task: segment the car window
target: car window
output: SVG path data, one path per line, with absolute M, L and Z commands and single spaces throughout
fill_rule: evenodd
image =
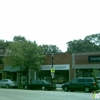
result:
M 8 82 L 8 80 L 3 80 L 3 82 Z
M 37 84 L 42 84 L 44 82 L 42 81 L 37 81 Z
M 88 83 L 89 82 L 93 82 L 93 80 L 91 79 L 86 79 Z
M 8 80 L 1 80 L 1 82 L 8 82 Z
M 74 83 L 77 83 L 77 79 L 74 79 L 70 82 Z
M 78 79 L 78 82 L 85 82 L 85 79 Z
M 36 81 L 32 81 L 33 84 L 37 82 Z

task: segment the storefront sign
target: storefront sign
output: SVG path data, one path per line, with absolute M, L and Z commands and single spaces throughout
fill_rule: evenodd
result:
M 69 70 L 70 67 L 69 66 L 71 65 L 67 64 L 63 64 L 61 65 L 53 65 L 53 67 L 55 70 Z M 51 70 L 52 66 L 52 65 L 42 65 L 41 68 L 41 70 Z
M 88 61 L 91 62 L 100 62 L 100 56 L 88 56 Z

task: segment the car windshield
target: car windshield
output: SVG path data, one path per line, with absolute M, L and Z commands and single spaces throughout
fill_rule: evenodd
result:
M 42 81 L 45 83 L 50 83 L 44 80 Z

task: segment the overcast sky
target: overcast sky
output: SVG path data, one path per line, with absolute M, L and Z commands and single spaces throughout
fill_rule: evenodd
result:
M 100 32 L 100 0 L 0 0 L 0 39 L 12 41 L 14 36 L 18 36 L 19 35 L 24 36 L 27 40 L 36 41 L 38 45 L 43 44 L 45 44 L 50 45 L 48 44 L 56 45 L 63 51 L 67 51 L 67 47 L 66 43 L 75 39 L 84 39 L 85 36 L 93 34 L 98 33 Z

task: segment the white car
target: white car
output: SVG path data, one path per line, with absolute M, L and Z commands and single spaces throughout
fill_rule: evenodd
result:
M 11 87 L 18 87 L 18 83 L 9 79 L 4 79 L 0 80 L 0 87 L 10 88 Z

